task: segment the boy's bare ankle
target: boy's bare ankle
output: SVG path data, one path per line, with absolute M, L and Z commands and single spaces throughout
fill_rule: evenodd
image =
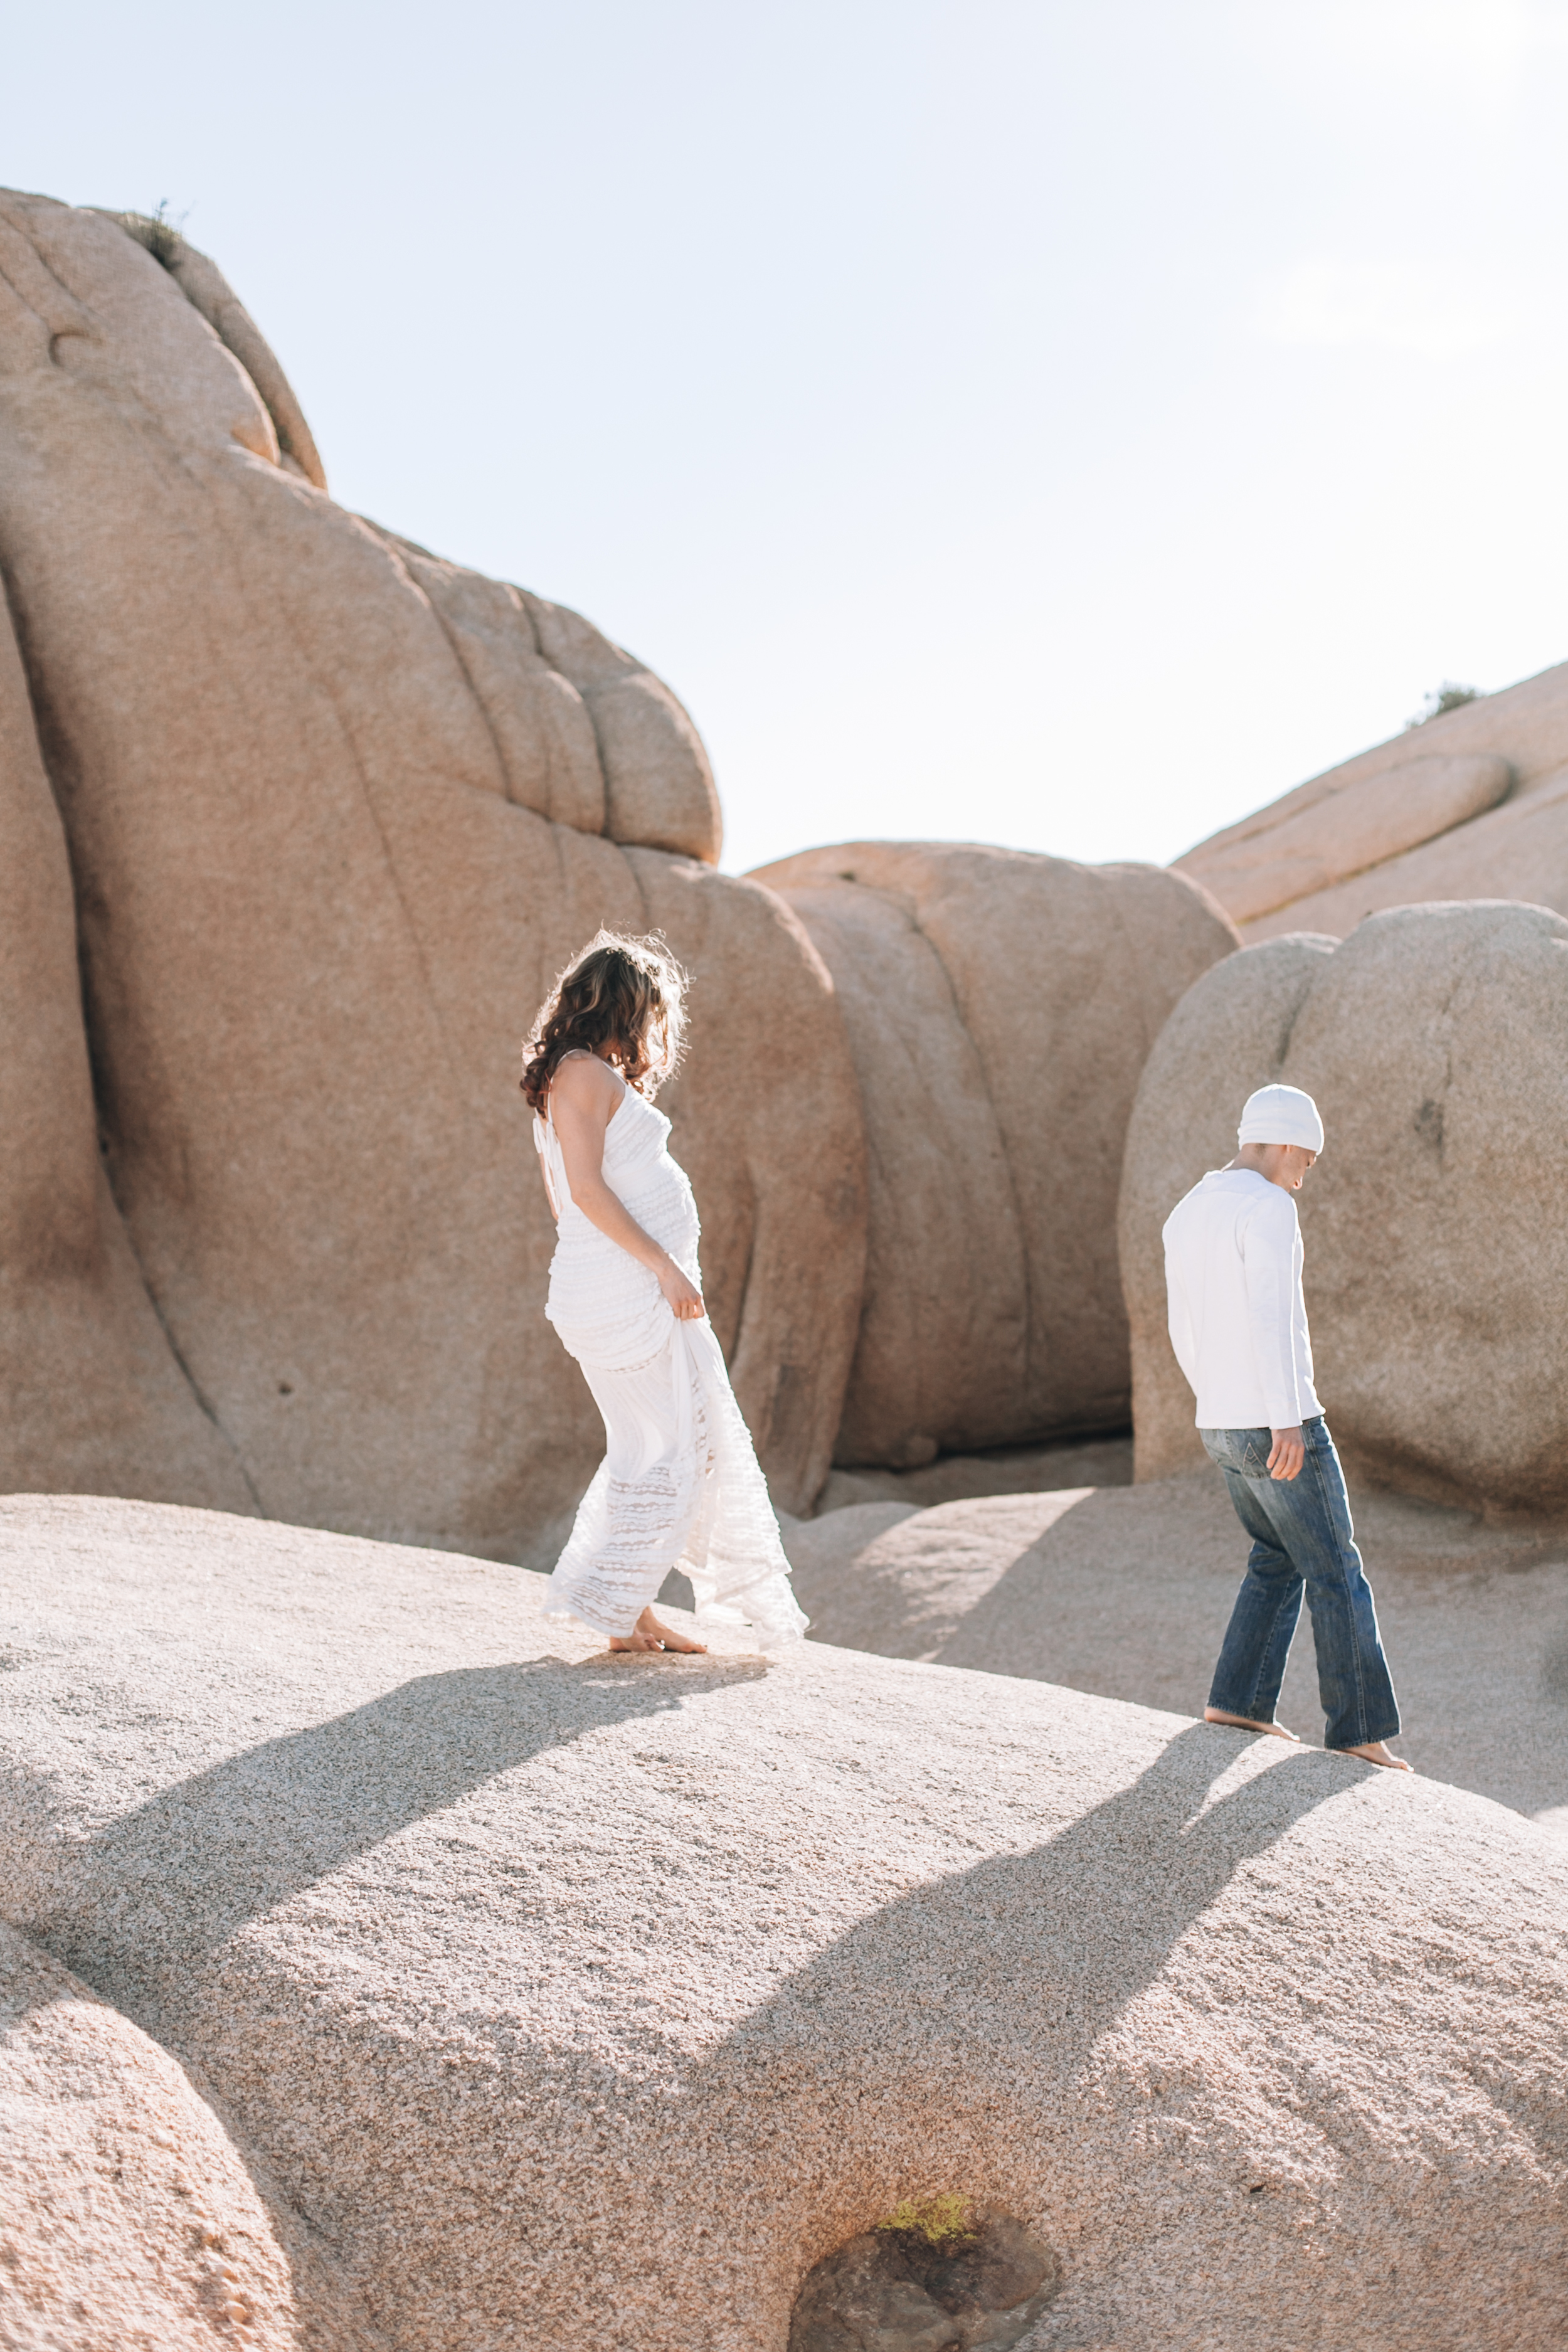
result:
M 1225 1727 L 1249 1729 L 1300 1744 L 1299 1736 L 1279 1722 L 1249 1717 L 1206 1706 L 1204 1718 L 1205 1722 Z
M 1414 1769 L 1406 1760 L 1393 1754 L 1383 1741 L 1374 1741 L 1331 1751 L 1354 1757 L 1384 1768 L 1404 1772 L 1411 1772 Z

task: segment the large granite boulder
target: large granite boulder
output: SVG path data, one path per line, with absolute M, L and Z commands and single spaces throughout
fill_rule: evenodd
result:
M 1568 664 L 1562 664 L 1514 687 L 1450 709 L 1299 786 L 1182 856 L 1175 867 L 1203 883 L 1254 942 L 1300 929 L 1345 935 L 1369 913 L 1405 904 L 1481 896 L 1519 898 L 1568 914 Z
M 837 1450 L 839 1461 L 913 1466 L 944 1451 L 1030 1441 L 1055 1431 L 1114 1426 L 1129 1411 L 1128 1334 L 1117 1272 L 1115 1203 L 1128 1118 L 1142 1065 L 1172 1009 L 1193 981 L 1235 947 L 1237 933 L 1199 888 L 1162 869 L 1129 865 L 1098 866 L 1001 849 L 937 844 L 861 843 L 805 852 L 757 871 L 801 919 L 836 981 L 867 1108 L 870 1210 L 865 1302 Z
M 222 2126 L 170 2054 L 34 1944 L 0 1925 L 0 2343 L 10 2352 L 212 2352 L 213 2346 L 237 2342 L 271 2352 L 374 2352 L 375 2339 L 309 2231 L 289 2216 L 284 2240 Z
M 1203 978 L 1180 1004 L 1147 1064 L 1130 1125 L 1121 1208 L 1121 1266 L 1132 1332 L 1138 1475 L 1159 1476 L 1205 1461 L 1193 1427 L 1194 1402 L 1167 1339 L 1161 1227 L 1173 1204 L 1203 1172 L 1232 1156 L 1239 1108 L 1252 1088 L 1278 1078 L 1311 1092 L 1324 1114 L 1327 1147 L 1298 1197 L 1319 1393 L 1344 1456 L 1368 1481 L 1506 1514 L 1568 1510 L 1568 1227 L 1552 1213 L 1568 1139 L 1568 919 L 1528 904 L 1474 901 L 1395 909 L 1369 918 L 1345 941 L 1287 936 L 1236 954 Z
M 798 1508 L 825 1475 L 857 1325 L 865 1227 L 859 1095 L 826 972 L 776 898 L 715 872 L 719 810 L 701 742 L 668 688 L 576 614 L 427 555 L 336 507 L 283 373 L 212 264 L 164 234 L 162 261 L 118 220 L 33 196 L 0 196 L 0 845 L 5 848 L 0 984 L 12 1046 L 3 1084 L 0 1486 L 123 1490 L 516 1556 L 575 1499 L 603 1443 L 588 1391 L 541 1318 L 552 1233 L 515 1080 L 519 1040 L 560 964 L 601 923 L 663 930 L 693 973 L 694 1053 L 668 1103 L 706 1221 L 704 1261 L 713 1317 L 774 1491 Z
M 482 1561 L 168 1507 L 14 1498 L 0 1506 L 6 1702 L 0 1726 L 0 1898 L 8 1916 L 199 2078 L 266 2195 L 333 2248 L 392 2352 L 783 2352 L 800 2287 L 821 2258 L 910 2208 L 951 2198 L 1012 2221 L 1060 2268 L 1044 2342 L 1152 2352 L 1169 2344 L 1545 2347 L 1568 2331 L 1562 1933 L 1568 1856 L 1549 1835 L 1485 1800 L 1341 1759 L 1032 1682 L 804 1645 L 773 1664 L 726 1639 L 707 1658 L 610 1658 L 539 1617 L 537 1580 Z
M 43 763 L 16 642 L 0 599 L 0 1018 L 6 1047 L 0 1058 L 0 1374 L 5 1403 L 0 1421 L 0 1482 L 161 1493 L 242 1511 L 254 1504 L 240 1461 L 184 1372 L 137 1262 L 105 1170 L 81 1002 L 74 897 L 67 842 Z

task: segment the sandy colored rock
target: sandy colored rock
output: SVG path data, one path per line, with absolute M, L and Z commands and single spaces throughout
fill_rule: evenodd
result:
M 592 1400 L 542 1316 L 552 1229 L 515 1079 L 519 1040 L 561 964 L 600 923 L 664 930 L 694 975 L 692 1060 L 667 1100 L 704 1216 L 707 1294 L 764 1464 L 784 1505 L 803 1508 L 826 1475 L 854 1336 L 865 1238 L 859 1096 L 828 979 L 800 928 L 766 891 L 717 875 L 717 802 L 700 740 L 668 689 L 574 614 L 420 552 L 333 506 L 279 440 L 291 412 L 216 272 L 186 247 L 173 275 L 110 218 L 27 196 L 0 197 L 0 550 L 37 733 L 11 668 L 4 817 L 26 853 L 11 887 L 36 912 L 5 967 L 42 1057 L 11 1083 L 43 1109 L 0 1223 L 31 1237 L 26 1323 L 7 1348 L 38 1348 L 38 1394 L 0 1436 L 0 1482 L 163 1495 L 506 1556 L 549 1545 L 603 1446 Z M 236 351 L 268 377 L 265 402 Z
M 1134 1448 L 1130 1433 L 1103 1437 L 1059 1440 L 1047 1445 L 1003 1449 L 986 1454 L 942 1456 L 922 1469 L 901 1471 L 882 1469 L 833 1470 L 817 1498 L 814 1517 L 864 1502 L 892 1501 L 921 1508 L 973 1496 L 1039 1493 L 1068 1486 L 1127 1485 L 1132 1482 Z
M 374 2343 L 318 2250 L 291 2264 L 256 2188 L 219 2122 L 167 2052 L 13 1929 L 0 1925 L 0 2342 L 11 2352 L 205 2352 L 240 2342 L 271 2352 L 374 2352 Z
M 811 851 L 758 870 L 797 912 L 834 976 L 863 1088 L 870 1145 L 870 1212 L 865 1308 L 836 1453 L 842 1463 L 916 1466 L 942 1452 L 1021 1443 L 1072 1428 L 1112 1427 L 1128 1417 L 1128 1339 L 1117 1274 L 1113 1206 L 1129 1112 L 1143 1060 L 1184 988 L 1234 945 L 1234 934 L 1202 893 L 1154 867 L 1079 866 L 1065 860 L 966 845 L 868 843 Z
M 958 2192 L 1011 2216 L 1063 2262 L 1038 2347 L 1292 2345 L 1544 2348 L 1568 2327 L 1563 2179 L 1564 1853 L 1553 1838 L 1475 1795 L 1026 1680 L 861 1656 L 810 1644 L 773 1666 L 726 1644 L 707 1659 L 607 1661 L 538 1619 L 538 1584 L 489 1563 L 157 1506 L 10 1499 L 0 1509 L 7 1692 L 0 1863 L 8 1913 L 202 2073 L 237 2142 L 339 2253 L 397 2352 L 782 2352 L 798 2286 L 816 2261 L 912 2198 Z
M 1371 912 L 1415 902 L 1478 897 L 1519 898 L 1568 914 L 1568 663 L 1429 720 L 1301 785 L 1188 851 L 1175 865 L 1208 887 L 1252 942 L 1301 929 L 1344 936 Z
M 63 1487 L 107 1488 L 245 1510 L 253 1499 L 239 1459 L 180 1371 L 128 1242 L 102 1165 L 81 1004 L 73 892 L 66 840 L 41 760 L 16 636 L 0 597 L 0 1023 L 7 1044 L 0 1069 L 0 1385 L 5 1401 L 0 1452 L 13 1475 L 25 1468 Z
M 1252 1088 L 1277 1077 L 1313 1094 L 1324 1118 L 1327 1147 L 1299 1197 L 1318 1389 L 1341 1452 L 1365 1481 L 1505 1514 L 1568 1509 L 1568 1329 L 1559 1306 L 1568 1288 L 1568 1235 L 1551 1212 L 1568 1141 L 1568 922 L 1539 907 L 1475 901 L 1395 909 L 1369 919 L 1343 943 L 1282 939 L 1232 957 L 1188 993 L 1151 1056 L 1129 1131 L 1121 1226 L 1123 1277 L 1132 1322 L 1138 1475 L 1161 1475 L 1198 1459 L 1191 1398 L 1166 1337 L 1160 1225 L 1191 1182 L 1231 1156 L 1240 1107 Z
M 1218 847 L 1189 854 L 1180 866 L 1201 879 L 1237 922 L 1248 923 L 1343 883 L 1491 808 L 1508 793 L 1513 780 L 1510 764 L 1495 753 L 1446 758 L 1413 755 L 1402 764 L 1348 784 L 1336 793 Z
M 326 477 L 313 436 L 282 367 L 250 315 L 214 262 L 165 226 L 142 215 L 110 215 L 156 254 L 186 297 L 237 362 L 263 401 L 277 436 L 281 461 L 323 492 L 327 488 Z
M 879 1501 L 785 1528 L 796 1592 L 812 1618 L 811 1640 L 1061 1685 L 1142 1705 L 1195 1714 L 1202 1709 L 1248 1549 L 1218 1475 L 1149 1482 L 1134 1488 L 972 1498 L 922 1510 Z M 1398 1745 L 1426 1777 L 1468 1789 L 1568 1833 L 1568 1527 L 1489 1528 L 1478 1516 L 1387 1493 L 1355 1491 L 1352 1502 L 1405 1726 Z M 1307 1740 L 1321 1745 L 1323 1728 L 1310 1629 L 1304 1612 L 1281 1696 L 1279 1717 Z

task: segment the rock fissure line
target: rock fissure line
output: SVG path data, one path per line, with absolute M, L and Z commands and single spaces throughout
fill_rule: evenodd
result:
M 938 946 L 921 922 L 918 902 L 911 898 L 907 905 L 907 918 L 911 930 L 924 942 L 934 961 L 952 1005 L 954 1023 L 967 1041 L 977 1066 L 985 1077 L 987 1096 L 991 1097 L 997 1145 L 1005 1177 L 1012 1223 L 1017 1238 L 1019 1271 L 1023 1294 L 1023 1353 L 1025 1379 L 1029 1381 L 1036 1369 L 1036 1316 L 1028 1223 L 1011 1154 L 992 1089 L 992 1076 L 985 1057 L 964 1016 L 952 976 Z M 895 894 L 880 892 L 890 900 Z
M 138 1276 L 163 1337 L 173 1360 L 200 1412 L 227 1446 L 258 1517 L 270 1517 L 247 1465 L 243 1451 L 197 1380 L 176 1339 L 169 1318 L 142 1263 L 130 1223 L 115 1202 L 115 1206 Z

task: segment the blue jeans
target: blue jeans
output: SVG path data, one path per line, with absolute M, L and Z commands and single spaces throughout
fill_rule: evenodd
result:
M 1236 1601 L 1207 1703 L 1213 1708 L 1258 1720 L 1272 1721 L 1304 1591 L 1312 1621 L 1327 1748 L 1342 1748 L 1389 1739 L 1400 1729 L 1397 1706 L 1379 1633 L 1373 1601 L 1356 1545 L 1341 1463 L 1322 1416 L 1303 1423 L 1306 1457 L 1296 1481 L 1274 1481 L 1266 1469 L 1272 1441 L 1269 1429 L 1199 1430 L 1203 1444 L 1223 1473 L 1237 1514 L 1253 1541 L 1247 1570 Z

